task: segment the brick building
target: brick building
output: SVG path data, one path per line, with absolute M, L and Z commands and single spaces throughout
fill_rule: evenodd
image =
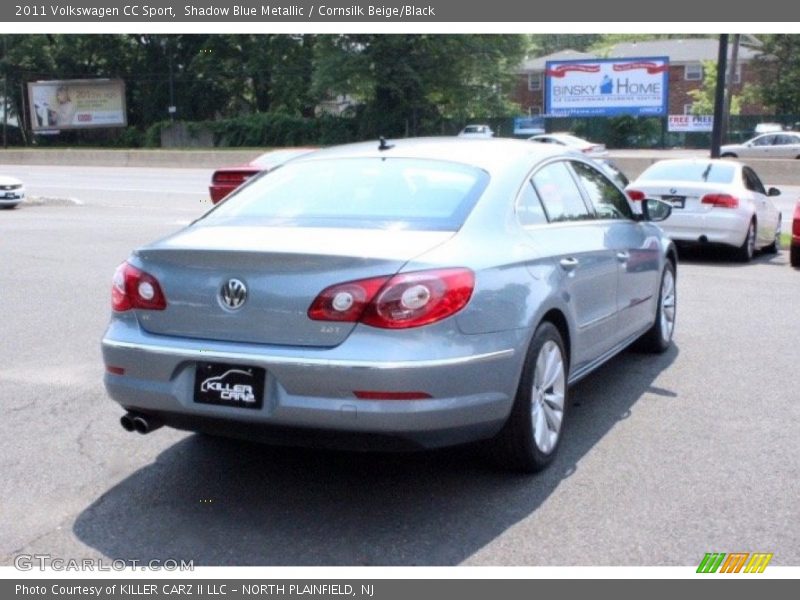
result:
M 566 50 L 549 55 L 524 61 L 518 72 L 520 76 L 513 98 L 530 116 L 544 114 L 545 66 L 548 61 L 578 60 L 604 58 L 622 59 L 653 56 L 657 57 L 666 56 L 670 59 L 668 114 L 690 114 L 693 100 L 688 92 L 702 87 L 704 77 L 703 62 L 716 61 L 718 53 L 718 40 L 709 38 L 686 39 L 660 40 L 620 43 L 612 47 L 606 56 Z M 759 66 L 754 62 L 759 53 L 759 49 L 751 44 L 757 41 L 748 36 L 743 36 L 739 49 L 736 73 L 734 77 L 733 94 L 739 94 L 745 84 L 759 84 L 762 75 Z M 763 105 L 750 103 L 742 106 L 742 115 L 765 115 L 771 113 Z

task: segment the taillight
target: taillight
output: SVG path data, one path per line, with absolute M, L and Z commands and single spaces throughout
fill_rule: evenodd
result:
M 627 190 L 626 193 L 629 199 L 633 201 L 643 201 L 646 196 L 644 192 L 637 190 Z
M 701 203 L 713 206 L 713 207 L 730 208 L 737 208 L 739 205 L 739 200 L 735 197 L 728 194 L 707 194 L 701 198 Z
M 219 171 L 214 173 L 212 179 L 213 183 L 218 184 L 232 185 L 237 186 L 244 182 L 244 181 L 255 174 L 251 172 L 231 171 Z
M 326 288 L 315 299 L 308 311 L 308 316 L 314 320 L 359 322 L 379 328 L 399 329 L 417 327 L 439 321 L 456 313 L 468 303 L 474 288 L 474 275 L 472 271 L 462 268 L 453 268 L 408 273 L 343 283 Z
M 157 280 L 151 275 L 125 262 L 120 265 L 114 273 L 112 289 L 112 307 L 114 311 L 122 312 L 133 309 L 158 310 L 163 310 L 167 307 L 166 299 Z

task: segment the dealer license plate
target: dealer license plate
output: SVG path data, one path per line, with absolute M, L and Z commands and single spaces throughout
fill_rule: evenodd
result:
M 265 384 L 265 372 L 264 368 L 217 363 L 198 363 L 196 368 L 194 390 L 194 399 L 195 403 L 231 406 L 245 408 L 257 409 L 262 408 Z

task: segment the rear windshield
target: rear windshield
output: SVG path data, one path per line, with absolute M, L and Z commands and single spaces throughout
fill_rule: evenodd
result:
M 488 183 L 489 176 L 480 169 L 451 162 L 396 158 L 347 158 L 290 162 L 253 182 L 205 215 L 208 221 L 235 218 L 247 218 L 264 225 L 279 226 L 381 228 L 454 231 L 459 229 Z
M 736 170 L 735 166 L 731 164 L 706 162 L 661 162 L 653 165 L 641 174 L 637 180 L 641 181 L 670 180 L 690 182 L 718 183 L 725 184 L 733 182 Z

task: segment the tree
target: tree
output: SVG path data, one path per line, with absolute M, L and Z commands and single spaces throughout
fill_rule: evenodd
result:
M 688 91 L 688 95 L 693 99 L 692 108 L 692 114 L 697 115 L 714 115 L 714 97 L 716 86 L 716 79 L 717 65 L 716 61 L 703 61 L 703 82 L 700 88 Z M 731 95 L 730 108 L 730 115 L 740 115 L 743 105 L 754 101 L 757 95 L 756 89 L 751 85 L 744 85 L 740 93 Z
M 796 35 L 774 34 L 762 36 L 763 44 L 761 56 L 756 59 L 756 63 L 764 75 L 760 88 L 760 97 L 766 105 L 772 107 L 777 115 L 795 115 L 800 114 L 800 36 Z
M 463 120 L 507 114 L 515 109 L 508 100 L 516 69 L 528 46 L 528 38 L 520 35 L 356 35 L 320 36 L 315 49 L 314 86 L 317 94 L 347 94 L 361 101 L 360 113 L 362 137 L 373 137 L 377 135 L 410 135 L 436 131 L 444 119 Z

